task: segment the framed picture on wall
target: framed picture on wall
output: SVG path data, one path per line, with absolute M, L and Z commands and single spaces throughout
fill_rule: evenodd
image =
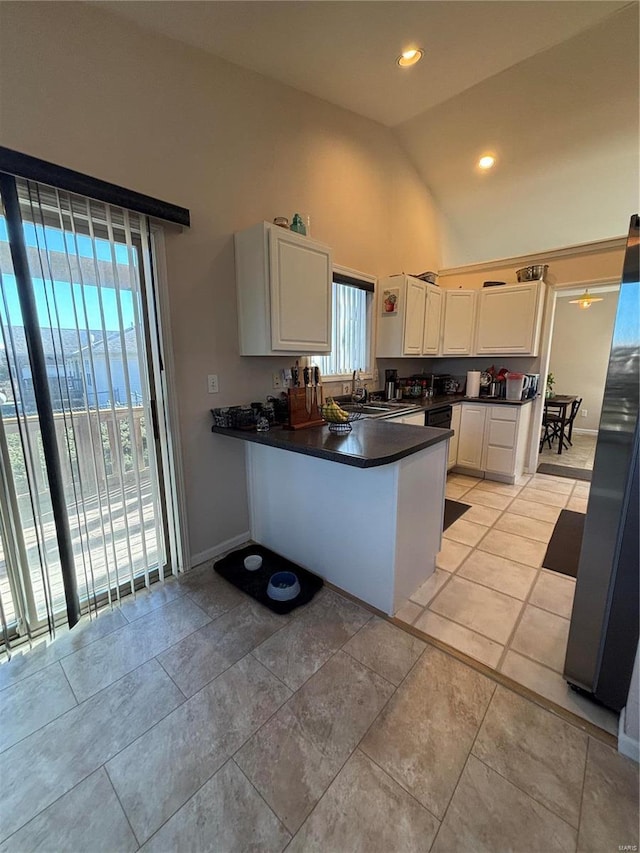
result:
M 398 313 L 399 288 L 395 288 L 391 289 L 383 290 L 382 309 L 382 316 L 391 316 Z

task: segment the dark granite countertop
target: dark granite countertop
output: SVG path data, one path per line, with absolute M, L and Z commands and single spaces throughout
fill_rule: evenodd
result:
M 438 396 L 428 400 L 418 399 L 413 400 L 407 399 L 402 401 L 408 410 L 410 407 L 415 411 L 424 410 L 424 411 L 437 409 L 447 405 L 452 405 L 464 402 L 504 405 L 522 406 L 534 402 L 533 398 L 520 401 L 508 400 L 504 398 L 494 398 L 486 396 L 476 397 L 469 397 L 459 394 L 451 395 Z
M 327 426 L 315 427 L 293 431 L 275 427 L 265 433 L 223 428 L 214 426 L 212 432 L 225 436 L 316 457 L 343 464 L 363 468 L 376 467 L 392 463 L 452 437 L 453 432 L 449 430 L 419 426 L 396 424 L 373 418 L 364 418 L 352 424 L 352 431 L 344 435 L 331 433 Z
M 485 396 L 479 397 L 465 397 L 459 398 L 459 402 L 464 402 L 483 403 L 495 405 L 500 405 L 523 406 L 533 402 L 534 398 L 518 401 L 510 400 L 503 398 L 494 398 Z

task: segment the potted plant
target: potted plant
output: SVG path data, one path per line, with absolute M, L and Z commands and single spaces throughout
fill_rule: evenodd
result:
M 553 386 L 555 383 L 555 379 L 554 374 L 550 372 L 547 376 L 546 383 L 546 387 L 545 398 L 552 398 L 554 395 Z

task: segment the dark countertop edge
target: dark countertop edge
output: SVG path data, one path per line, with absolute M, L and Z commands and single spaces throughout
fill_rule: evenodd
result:
M 451 430 L 413 425 L 395 425 L 385 424 L 393 430 L 403 427 L 416 432 L 416 440 L 409 445 L 382 455 L 363 456 L 333 449 L 328 449 L 320 445 L 314 447 L 304 444 L 296 445 L 292 443 L 292 439 L 286 440 L 277 437 L 285 435 L 294 437 L 302 432 L 309 433 L 313 430 L 318 432 L 318 438 L 322 440 L 330 434 L 326 427 L 313 427 L 307 430 L 289 431 L 276 426 L 265 433 L 260 433 L 212 426 L 211 431 L 216 434 L 322 459 L 359 468 L 377 467 L 393 463 L 452 437 L 455 433 Z M 373 417 L 354 424 L 354 431 L 368 423 L 385 423 Z M 418 431 L 428 431 L 429 436 L 418 439 Z
M 534 402 L 536 398 L 529 398 L 520 401 L 508 400 L 505 398 L 494 398 L 483 396 L 479 397 L 462 397 L 459 402 L 469 402 L 487 404 L 522 406 Z
M 508 400 L 505 398 L 494 398 L 485 396 L 477 397 L 468 397 L 458 394 L 445 396 L 435 397 L 428 401 L 418 400 L 418 399 L 402 401 L 403 406 L 397 405 L 397 416 L 401 416 L 421 411 L 429 411 L 465 402 L 488 404 L 522 406 L 533 402 L 538 398 L 530 398 L 519 401 Z M 380 419 L 391 419 L 395 416 L 392 411 L 389 415 L 380 416 Z
M 444 407 L 448 405 L 453 405 L 466 402 L 488 404 L 505 405 L 522 406 L 534 402 L 536 398 L 530 398 L 519 401 L 508 400 L 505 398 L 494 398 L 486 396 L 474 397 L 468 397 L 460 394 L 433 398 L 427 402 L 416 402 L 414 403 L 407 401 L 407 410 L 402 414 L 410 414 L 409 407 L 414 411 L 428 411 Z

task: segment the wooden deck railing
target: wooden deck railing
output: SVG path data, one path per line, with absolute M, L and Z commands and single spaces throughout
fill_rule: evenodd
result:
M 69 500 L 75 500 L 74 479 L 78 488 L 78 474 L 85 500 L 105 491 L 136 483 L 136 466 L 139 474 L 148 473 L 149 463 L 144 407 L 105 409 L 67 413 L 55 413 L 54 420 L 66 494 Z M 32 462 L 30 466 L 35 487 L 40 495 L 48 490 L 45 463 L 39 432 L 40 428 L 37 415 L 30 415 L 22 419 L 4 417 L 3 421 L 18 498 L 28 495 L 29 486 L 19 430 L 28 430 Z

